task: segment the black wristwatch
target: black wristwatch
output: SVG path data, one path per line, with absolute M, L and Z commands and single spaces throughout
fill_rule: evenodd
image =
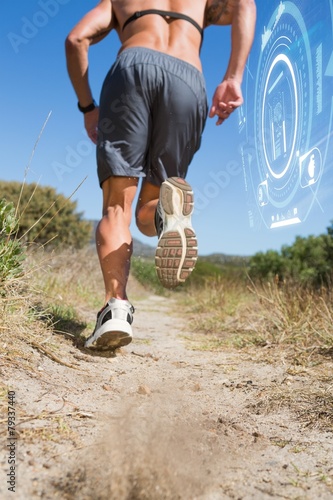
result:
M 97 106 L 97 105 L 94 99 L 93 102 L 87 106 L 86 107 L 82 107 L 78 101 L 78 109 L 84 114 L 85 114 L 89 112 L 94 110 Z

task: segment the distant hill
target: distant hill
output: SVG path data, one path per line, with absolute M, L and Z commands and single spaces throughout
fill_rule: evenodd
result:
M 203 256 L 199 256 L 201 260 L 209 262 L 218 265 L 232 264 L 233 265 L 242 265 L 247 263 L 249 259 L 248 257 L 237 256 L 233 255 L 228 255 L 221 253 L 214 253 L 209 255 Z M 139 240 L 133 237 L 133 255 L 137 257 L 154 258 L 155 254 L 155 246 L 151 246 L 147 244 L 143 243 Z M 95 232 L 97 225 L 99 221 L 94 220 L 89 222 L 91 222 L 93 226 L 93 231 L 90 244 L 95 245 Z
M 140 257 L 153 258 L 155 255 L 155 247 L 142 243 L 142 242 L 135 238 L 133 238 L 133 255 L 138 257 L 139 255 Z M 92 220 L 88 222 L 91 222 L 93 228 L 91 237 L 90 242 L 91 245 L 95 245 L 95 236 L 96 228 L 99 222 L 100 221 Z
M 201 256 L 201 259 L 217 265 L 224 265 L 229 264 L 236 265 L 243 265 L 249 262 L 250 257 L 233 255 L 228 255 L 221 253 L 215 253 L 205 256 Z
M 153 258 L 155 257 L 155 253 L 156 247 L 151 246 L 143 243 L 137 239 L 133 237 L 133 255 L 136 256 L 144 257 L 149 258 Z

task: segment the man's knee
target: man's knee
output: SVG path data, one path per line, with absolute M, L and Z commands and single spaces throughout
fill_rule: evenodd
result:
M 131 211 L 132 204 L 134 199 L 137 187 L 138 179 L 122 177 L 111 177 L 102 183 L 103 197 L 103 214 L 106 215 L 110 209 L 118 213 L 120 209 L 127 213 Z
M 120 228 L 129 228 L 131 223 L 132 217 L 132 209 L 131 204 L 124 203 L 126 204 L 113 204 L 107 207 L 103 211 L 103 216 L 100 223 L 105 227 L 122 229 Z

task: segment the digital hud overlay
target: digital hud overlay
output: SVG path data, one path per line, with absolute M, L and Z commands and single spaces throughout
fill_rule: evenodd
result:
M 243 86 L 245 103 L 238 111 L 238 126 L 240 137 L 240 147 L 247 200 L 249 226 L 254 229 L 262 228 L 272 231 L 297 225 L 307 225 L 310 232 L 320 219 L 328 225 L 333 216 L 332 182 L 333 178 L 333 146 L 332 142 L 333 114 L 333 0 L 305 1 L 257 0 L 257 23 L 255 40 L 249 59 Z

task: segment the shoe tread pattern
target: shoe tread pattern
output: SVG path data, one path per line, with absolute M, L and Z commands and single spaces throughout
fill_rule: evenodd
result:
M 128 345 L 132 341 L 132 337 L 123 332 L 117 332 L 114 331 L 110 332 L 105 332 L 102 336 L 98 338 L 92 347 L 98 350 L 105 351 L 114 350 L 121 347 Z
M 195 233 L 192 228 L 184 228 L 185 244 L 183 249 L 182 236 L 178 231 L 166 231 L 161 237 L 159 241 L 155 256 L 155 264 L 158 277 L 164 287 L 171 289 L 185 282 L 190 275 L 194 268 L 198 257 L 197 241 Z M 193 192 L 191 187 L 185 180 L 178 178 L 172 178 L 167 181 L 181 190 L 183 195 L 182 213 L 185 217 L 191 215 L 193 208 Z M 169 216 L 175 212 L 175 207 L 173 206 L 172 189 L 167 183 L 161 187 L 161 200 L 163 205 L 163 209 Z

